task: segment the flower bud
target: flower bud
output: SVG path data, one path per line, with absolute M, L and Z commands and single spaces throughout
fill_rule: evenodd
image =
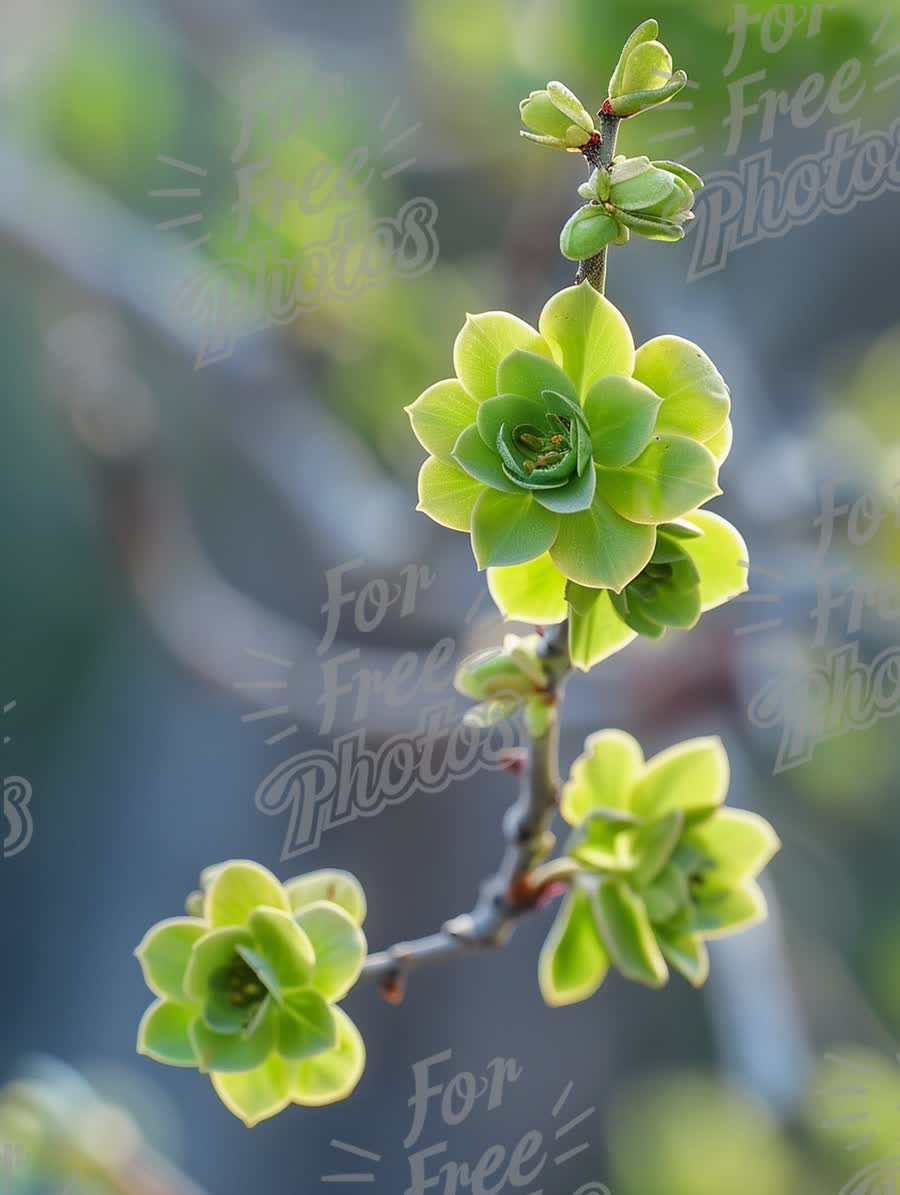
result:
M 458 692 L 481 702 L 490 702 L 494 699 L 516 702 L 546 688 L 546 677 L 542 662 L 536 653 L 537 635 L 522 639 L 512 635 L 507 635 L 502 649 L 496 648 L 476 654 L 461 664 L 454 678 L 454 685 Z
M 673 73 L 672 59 L 668 49 L 656 38 L 660 28 L 655 20 L 648 20 L 636 29 L 626 43 L 609 83 L 609 102 L 614 114 L 622 118 L 634 115 L 665 102 L 679 92 L 687 82 L 687 76 L 681 71 Z
M 546 89 L 531 92 L 528 98 L 520 102 L 521 119 L 530 132 L 523 131 L 522 135 L 539 143 L 565 149 L 576 149 L 588 142 L 595 131 L 593 119 L 575 95 L 564 85 L 558 82 L 550 82 Z
M 560 251 L 568 260 L 581 261 L 593 257 L 609 244 L 618 238 L 620 231 L 617 221 L 605 208 L 594 203 L 585 206 L 576 211 L 563 228 L 560 238 Z

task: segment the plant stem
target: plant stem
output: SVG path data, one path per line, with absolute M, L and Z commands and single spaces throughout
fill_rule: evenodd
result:
M 609 169 L 614 157 L 620 119 L 613 114 L 601 111 L 600 116 L 602 141 L 585 147 L 582 151 L 590 167 Z M 605 294 L 608 247 L 604 247 L 596 256 L 580 262 L 576 276 L 576 284 L 587 280 L 601 295 Z
M 389 1000 L 399 1002 L 403 996 L 406 975 L 423 965 L 455 957 L 470 951 L 499 947 L 509 940 L 521 915 L 539 906 L 547 891 L 571 878 L 571 868 L 565 859 L 546 863 L 549 829 L 559 800 L 559 719 L 563 685 L 572 668 L 567 621 L 546 631 L 539 648 L 549 677 L 548 699 L 554 707 L 545 732 L 531 738 L 526 759 L 516 758 L 515 767 L 522 775 L 519 797 L 502 822 L 507 845 L 496 872 L 483 883 L 474 910 L 447 922 L 438 932 L 367 957 L 362 976 L 379 984 Z M 614 156 L 620 117 L 600 111 L 602 140 L 586 146 L 582 152 L 591 168 L 609 168 Z M 586 280 L 602 295 L 606 290 L 607 248 L 579 264 L 576 283 Z
M 564 683 L 572 668 L 568 642 L 568 622 L 547 630 L 537 650 L 544 661 L 549 681 L 547 697 L 554 710 L 544 733 L 531 738 L 527 761 L 518 757 L 512 766 L 522 774 L 519 797 L 507 812 L 503 824 L 506 847 L 496 872 L 483 883 L 474 910 L 448 922 L 436 933 L 411 942 L 400 943 L 367 959 L 362 976 L 379 983 L 389 999 L 399 1002 L 403 994 L 403 980 L 408 973 L 425 964 L 455 957 L 470 951 L 499 947 L 509 940 L 520 916 L 538 906 L 550 885 L 563 879 L 562 872 L 544 867 L 544 875 L 535 870 L 548 854 L 548 832 L 558 804 L 560 784 L 558 757 L 559 737 L 559 709 Z

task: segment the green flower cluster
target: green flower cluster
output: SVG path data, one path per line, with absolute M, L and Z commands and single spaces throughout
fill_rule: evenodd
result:
M 545 89 L 534 91 L 520 103 L 520 111 L 523 122 L 529 131 L 521 131 L 522 136 L 540 144 L 567 150 L 578 149 L 595 139 L 597 134 L 593 119 L 579 99 L 561 82 L 550 82 Z
M 622 731 L 610 730 L 590 736 L 563 792 L 562 815 L 574 829 L 566 849 L 578 870 L 542 952 L 539 968 L 541 989 L 547 1004 L 562 1005 L 582 1001 L 598 991 L 612 965 L 627 978 L 658 989 L 668 981 L 670 966 L 698 987 L 706 981 L 709 963 L 705 940 L 731 935 L 766 918 L 766 901 L 755 879 L 781 845 L 766 819 L 748 812 L 722 809 L 729 782 L 728 760 L 719 738 L 689 740 L 646 761 L 637 742 Z
M 608 107 L 613 114 L 623 119 L 654 108 L 674 98 L 687 84 L 687 74 L 683 71 L 674 71 L 672 58 L 666 47 L 657 39 L 659 31 L 658 21 L 652 19 L 644 22 L 633 32 L 626 43 L 609 83 Z
M 624 244 L 632 231 L 648 239 L 675 242 L 684 238 L 686 222 L 693 219 L 694 191 L 702 187 L 702 180 L 686 167 L 669 161 L 652 162 L 646 157 L 627 158 L 619 157 L 614 160 L 609 170 L 599 168 L 594 170 L 589 181 L 579 188 L 579 195 L 591 201 L 576 211 L 563 228 L 560 239 L 561 253 L 570 260 L 579 261 L 592 257 L 610 243 Z
M 318 1107 L 347 1097 L 357 1085 L 365 1065 L 365 1048 L 351 1019 L 335 1005 L 356 983 L 366 956 L 366 941 L 361 927 L 366 911 L 364 894 L 355 878 L 344 872 L 321 871 L 281 884 L 267 869 L 249 861 L 231 861 L 203 872 L 203 890 L 188 898 L 189 917 L 163 920 L 149 931 L 136 951 L 147 984 L 158 998 L 146 1011 L 139 1028 L 137 1051 L 168 1065 L 196 1068 L 209 1075 L 217 1094 L 231 1111 L 250 1127 L 292 1103 Z

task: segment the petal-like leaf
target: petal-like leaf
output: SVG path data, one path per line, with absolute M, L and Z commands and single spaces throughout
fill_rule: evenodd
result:
M 478 405 L 476 422 L 479 433 L 486 446 L 496 454 L 498 436 L 504 424 L 512 430 L 519 424 L 542 425 L 546 409 L 541 399 L 523 397 L 515 392 L 501 392 L 498 396 L 486 400 Z M 548 365 L 552 366 L 552 362 L 547 361 Z
M 635 523 L 654 525 L 678 518 L 721 493 L 718 484 L 718 465 L 714 457 L 701 443 L 683 436 L 664 434 L 654 436 L 639 457 L 626 467 L 614 469 L 598 468 L 598 491 L 619 514 Z
M 362 930 L 344 910 L 325 901 L 301 909 L 295 916 L 299 926 L 307 934 L 315 952 L 316 963 L 311 985 L 328 1000 L 333 1002 L 342 999 L 358 980 L 366 954 L 366 939 Z
M 582 399 L 596 380 L 610 374 L 632 375 L 634 364 L 634 342 L 628 325 L 621 313 L 586 281 L 580 285 L 564 289 L 551 298 L 545 306 L 540 317 L 540 331 L 553 350 L 553 357 L 575 384 L 579 395 Z
M 637 861 L 637 865 L 631 877 L 632 882 L 640 888 L 653 882 L 668 863 L 680 839 L 684 823 L 684 813 L 680 810 L 672 810 L 670 813 L 655 821 L 646 823 L 635 831 L 629 834 L 629 846 Z
M 730 418 L 724 425 L 722 429 L 705 442 L 705 446 L 715 457 L 721 466 L 730 454 L 733 441 L 733 427 Z
M 454 447 L 462 431 L 476 420 L 478 405 L 457 379 L 449 379 L 437 383 L 424 392 L 413 404 L 406 408 L 416 437 L 425 449 L 434 456 L 448 463 Z
M 539 984 L 545 1002 L 552 1007 L 565 1006 L 585 1000 L 595 993 L 603 983 L 609 968 L 609 956 L 598 930 L 594 914 L 592 894 L 577 887 L 567 895 L 559 911 L 541 952 L 539 964 Z
M 197 1018 L 192 1024 L 190 1032 L 201 1070 L 229 1073 L 249 1071 L 259 1066 L 274 1049 L 277 1011 L 272 1001 L 268 1000 L 260 1008 L 248 1028 L 236 1033 L 220 1033 L 210 1029 L 202 1018 Z
M 280 988 L 285 989 L 306 986 L 310 981 L 316 961 L 315 953 L 311 942 L 290 913 L 264 908 L 255 911 L 250 917 L 250 928 L 259 949 L 273 969 Z
M 604 730 L 589 736 L 585 743 L 585 750 L 575 761 L 562 795 L 561 814 L 570 825 L 576 825 L 592 812 L 600 808 L 630 811 L 632 790 L 643 772 L 644 758 L 640 745 L 632 736 L 621 730 Z
M 532 561 L 520 565 L 488 569 L 488 587 L 495 603 L 505 619 L 533 623 L 543 626 L 557 624 L 565 620 L 568 610 L 565 595 L 566 579 L 555 566 L 549 554 L 546 553 Z
M 447 464 L 431 456 L 424 463 L 420 472 L 418 484 L 419 503 L 417 509 L 441 525 L 454 530 L 468 532 L 471 524 L 472 511 L 479 496 L 484 490 L 484 484 L 474 479 L 466 472 L 454 464 Z
M 488 312 L 481 314 L 467 316 L 466 322 L 455 343 L 454 350 L 454 364 L 457 376 L 470 395 L 479 402 L 497 394 L 496 382 L 498 366 L 502 360 L 515 350 L 519 349 L 549 357 L 551 352 L 543 337 L 526 323 L 515 316 L 504 312 Z
M 211 927 L 238 926 L 247 924 L 252 911 L 259 906 L 267 906 L 289 911 L 289 903 L 283 887 L 273 874 L 265 868 L 251 861 L 236 860 L 229 862 L 217 871 L 206 894 L 205 903 L 205 916 Z
M 655 528 L 631 522 L 616 511 L 597 492 L 590 509 L 560 518 L 558 538 L 551 549 L 551 558 L 566 577 L 582 585 L 594 588 L 608 588 L 619 591 L 643 569 L 652 556 L 656 537 Z
M 729 416 L 730 397 L 727 385 L 710 358 L 695 344 L 678 336 L 665 335 L 646 342 L 636 353 L 634 376 L 663 399 L 658 418 L 657 430 L 686 436 L 701 441 L 707 441 L 721 431 Z
M 196 1008 L 166 1000 L 158 1000 L 149 1006 L 142 1018 L 138 1029 L 137 1052 L 163 1064 L 178 1067 L 198 1067 L 198 1059 L 189 1032 L 191 1024 L 198 1017 Z
M 729 764 L 722 742 L 717 736 L 690 740 L 667 749 L 649 761 L 633 792 L 634 810 L 643 818 L 656 819 L 673 810 L 680 809 L 688 815 L 717 808 L 726 798 L 729 781 Z
M 748 590 L 749 556 L 747 545 L 737 530 L 723 518 L 710 511 L 696 511 L 688 516 L 688 521 L 703 532 L 703 536 L 681 542 L 683 549 L 695 564 L 700 574 L 700 598 L 704 612 L 719 606 Z
M 566 485 L 558 488 L 543 490 L 534 490 L 533 495 L 536 502 L 547 510 L 562 514 L 571 514 L 586 510 L 590 507 L 594 497 L 596 486 L 596 471 L 591 463 L 579 477 L 576 473 Z
M 496 448 L 489 448 L 474 424 L 462 433 L 454 448 L 454 461 L 473 478 L 497 491 L 518 494 L 522 492 L 521 487 L 509 479 L 504 472 L 502 462 Z
M 337 1043 L 337 1023 L 333 1011 L 320 993 L 311 989 L 307 989 L 287 994 L 284 1007 L 278 1014 L 277 1049 L 286 1058 L 295 1061 L 311 1057 L 333 1048 Z
M 210 984 L 217 973 L 229 967 L 236 960 L 238 946 L 253 947 L 253 938 L 248 928 L 232 927 L 210 931 L 194 943 L 183 981 L 184 990 L 189 1000 L 199 1005 L 205 1004 Z
M 660 947 L 667 962 L 696 988 L 702 987 L 709 976 L 709 955 L 704 941 L 695 935 L 687 934 L 669 934 L 663 929 L 658 929 L 657 934 Z
M 751 881 L 740 887 L 723 892 L 695 895 L 695 912 L 689 924 L 690 932 L 699 934 L 706 939 L 715 939 L 729 936 L 739 931 L 747 929 L 765 920 L 767 913 L 767 905 L 764 894 L 758 885 Z
M 472 516 L 472 547 L 479 569 L 495 566 L 510 566 L 525 563 L 543 555 L 556 540 L 560 522 L 559 516 L 539 505 L 529 493 L 505 494 L 487 488 L 477 500 Z
M 291 1065 L 277 1053 L 272 1053 L 260 1066 L 242 1073 L 215 1073 L 210 1076 L 214 1089 L 225 1106 L 248 1127 L 252 1127 L 261 1121 L 275 1115 L 286 1107 L 290 1101 L 292 1070 Z
M 561 232 L 559 241 L 560 251 L 565 258 L 572 261 L 581 261 L 593 257 L 619 236 L 619 226 L 614 218 L 600 205 L 590 203 L 580 208 L 568 219 Z
M 311 1107 L 325 1106 L 348 1097 L 356 1087 L 364 1071 L 366 1058 L 365 1046 L 356 1026 L 341 1008 L 333 1008 L 332 1012 L 336 1022 L 338 1040 L 336 1047 L 293 1065 L 291 1072 L 291 1098 L 295 1104 Z
M 702 871 L 703 891 L 736 887 L 758 875 L 780 848 L 780 840 L 771 825 L 763 818 L 749 811 L 741 810 L 719 809 L 714 815 L 689 829 L 685 836 L 685 845 L 695 848 L 711 861 L 711 866 Z
M 661 399 L 646 386 L 629 378 L 613 375 L 599 379 L 590 389 L 584 401 L 584 409 L 590 428 L 594 461 L 605 467 L 622 467 L 634 461 L 648 445 L 655 426 Z
M 588 613 L 581 613 L 573 609 L 570 616 L 570 652 L 573 663 L 579 670 L 586 672 L 607 658 L 626 647 L 636 638 L 636 634 L 619 618 L 612 605 L 609 592 L 603 591 Z
M 293 913 L 304 907 L 322 901 L 336 904 L 345 910 L 358 925 L 363 925 L 367 912 L 367 904 L 364 890 L 358 879 L 351 872 L 335 869 L 324 869 L 297 877 L 286 882 L 285 886 Z
M 193 918 L 172 918 L 156 924 L 147 932 L 135 953 L 140 962 L 146 983 L 155 994 L 177 1003 L 191 1003 L 184 991 L 183 980 L 194 943 L 207 932 L 208 928 L 203 921 Z
M 613 880 L 605 880 L 600 883 L 597 896 L 597 913 L 601 934 L 613 962 L 625 977 L 653 988 L 661 988 L 668 980 L 668 971 L 645 907 L 640 899 L 627 884 Z
M 563 370 L 549 357 L 517 349 L 501 361 L 497 373 L 497 395 L 516 394 L 543 403 L 542 396 L 546 390 L 562 395 L 573 401 L 578 402 L 578 393 L 573 382 Z

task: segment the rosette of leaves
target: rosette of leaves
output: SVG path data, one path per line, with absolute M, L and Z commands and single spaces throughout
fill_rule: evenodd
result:
M 755 879 L 781 845 L 773 829 L 764 818 L 746 811 L 723 809 L 729 781 L 728 759 L 719 738 L 694 739 L 671 748 L 645 762 L 639 743 L 623 731 L 608 730 L 589 737 L 564 789 L 561 814 L 573 829 L 566 851 L 579 868 L 542 951 L 539 972 L 542 995 L 551 1006 L 580 1002 L 596 992 L 613 966 L 630 980 L 658 989 L 668 981 L 670 966 L 697 987 L 705 983 L 709 968 L 706 940 L 728 936 L 766 918 L 766 900 Z
M 541 313 L 538 331 L 506 312 L 469 316 L 454 348 L 455 378 L 435 384 L 407 409 L 416 435 L 431 455 L 419 474 L 419 509 L 444 526 L 469 533 L 479 568 L 508 568 L 548 558 L 561 577 L 585 586 L 620 591 L 646 567 L 655 551 L 657 527 L 692 512 L 718 493 L 719 462 L 728 444 L 729 391 L 714 365 L 697 346 L 676 337 L 657 337 L 636 352 L 629 326 L 618 310 L 586 282 L 553 295 Z
M 578 98 L 562 83 L 553 80 L 545 89 L 534 91 L 520 103 L 521 118 L 527 129 L 520 132 L 522 136 L 537 143 L 566 150 L 577 150 L 595 138 L 596 132 L 593 118 Z
M 658 40 L 659 28 L 657 20 L 651 19 L 644 22 L 631 34 L 624 47 L 609 83 L 608 109 L 619 118 L 629 117 L 656 107 L 670 100 L 684 88 L 688 78 L 684 71 L 673 71 L 673 61 L 668 49 Z
M 319 871 L 281 884 L 268 870 L 250 861 L 231 861 L 207 870 L 202 878 L 204 891 L 189 898 L 188 910 L 199 915 L 164 920 L 149 930 L 136 952 L 148 986 L 158 998 L 145 1012 L 138 1033 L 138 1051 L 166 1065 L 197 1068 L 208 1075 L 224 1104 L 249 1127 L 293 1104 L 320 1106 L 348 1097 L 359 1081 L 365 1065 L 365 1046 L 351 1019 L 336 1005 L 356 983 L 366 956 L 366 941 L 361 927 L 366 911 L 364 894 L 355 878 L 345 872 Z
M 624 244 L 632 231 L 650 240 L 677 242 L 685 236 L 685 223 L 693 219 L 694 192 L 703 186 L 701 178 L 686 167 L 667 161 L 651 162 L 647 157 L 621 158 L 615 159 L 609 171 L 601 167 L 594 170 L 589 181 L 579 188 L 579 195 L 591 201 L 575 212 L 562 229 L 559 248 L 565 257 L 577 262 L 592 257 L 612 242 Z

